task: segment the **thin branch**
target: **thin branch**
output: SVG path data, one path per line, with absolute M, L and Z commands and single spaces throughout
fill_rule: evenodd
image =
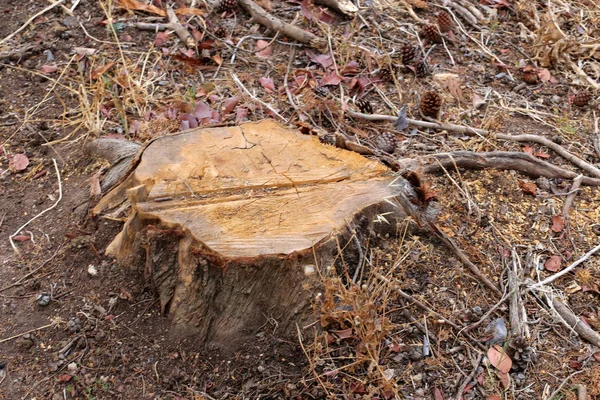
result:
M 0 41 L 0 45 L 6 42 L 26 28 L 28 25 L 40 16 L 52 9 L 64 3 L 67 0 L 59 0 L 56 2 L 51 4 L 39 12 L 37 13 L 25 22 L 22 26 Z
M 547 278 L 544 280 L 529 286 L 527 290 L 531 291 L 538 288 L 548 284 L 561 277 L 567 274 L 584 262 L 589 259 L 592 255 L 600 250 L 600 244 L 589 251 L 582 257 L 574 262 L 568 267 Z
M 55 208 L 62 199 L 62 185 L 60 172 L 57 164 L 56 159 L 52 158 L 53 161 L 57 177 L 59 193 L 59 196 L 56 202 L 51 206 L 42 211 L 38 214 L 32 218 L 16 230 L 13 234 L 9 236 L 9 240 L 14 251 L 18 254 L 20 254 L 19 250 L 15 245 L 12 239 L 27 226 L 32 222 L 43 215 L 47 212 Z

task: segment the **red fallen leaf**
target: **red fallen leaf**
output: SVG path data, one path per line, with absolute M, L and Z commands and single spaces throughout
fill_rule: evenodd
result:
M 195 106 L 194 114 L 193 115 L 199 120 L 206 118 L 210 118 L 212 115 L 210 108 L 207 103 L 201 102 L 197 102 Z
M 170 36 L 170 32 L 168 31 L 164 31 L 162 32 L 158 32 L 154 40 L 154 46 L 158 47 L 162 46 L 169 41 Z
M 313 12 L 318 20 L 325 23 L 329 25 L 333 22 L 334 19 L 335 18 L 324 9 L 320 7 L 319 7 L 317 12 L 316 10 Z
M 221 116 L 219 112 L 213 109 L 210 121 L 207 122 L 210 123 L 216 123 L 221 122 Z
M 360 71 L 360 64 L 355 61 L 351 61 L 343 67 L 341 71 L 342 76 L 343 75 L 354 75 L 359 73 Z
M 479 375 L 476 379 L 476 380 L 479 385 L 483 385 L 485 381 L 485 376 L 483 373 Z
M 223 112 L 224 114 L 228 114 L 232 112 L 236 107 L 238 103 L 239 99 L 237 96 L 235 96 L 224 100 L 222 107 L 223 105 Z
M 496 371 L 496 373 L 505 390 L 509 389 L 510 387 L 510 375 L 507 373 L 500 371 Z
M 47 170 L 43 170 L 37 173 L 33 176 L 33 179 L 37 179 L 46 175 L 47 174 Z
M 395 353 L 399 353 L 401 349 L 401 348 L 399 344 L 394 342 L 390 346 L 390 351 Z
M 92 71 L 91 78 L 95 80 L 96 79 L 101 75 L 108 71 L 111 68 L 115 65 L 115 62 L 111 62 L 102 67 L 100 67 Z
M 325 69 L 327 69 L 333 65 L 333 60 L 330 54 L 317 54 L 310 50 L 306 50 L 306 53 L 310 60 L 320 65 Z
M 437 400 L 444 400 L 444 397 L 441 391 L 437 387 L 435 388 L 434 389 L 434 399 Z
M 537 74 L 540 79 L 541 82 L 547 82 L 551 80 L 552 76 L 549 70 L 545 68 L 540 68 L 537 70 Z
M 73 377 L 73 376 L 68 374 L 64 374 L 62 375 L 58 375 L 57 377 L 57 381 L 64 383 L 69 382 Z
M 322 86 L 333 85 L 337 85 L 342 81 L 341 77 L 334 72 L 332 72 L 323 77 L 321 83 Z
M 582 291 L 585 292 L 594 292 L 600 294 L 600 288 L 597 283 L 591 282 L 587 282 L 589 283 L 583 284 L 581 285 Z
M 553 255 L 546 260 L 544 264 L 544 268 L 552 272 L 556 272 L 560 270 L 562 261 L 561 257 L 557 255 Z
M 215 41 L 216 40 L 208 39 L 198 44 L 197 47 L 200 49 L 210 49 L 214 47 Z M 188 52 L 195 55 L 195 51 L 193 49 L 189 49 Z
M 311 20 L 314 18 L 311 11 L 313 2 L 310 0 L 303 0 L 299 3 L 300 5 L 303 16 L 309 20 Z
M 267 77 L 260 77 L 259 82 L 266 92 L 270 93 L 274 93 L 276 90 L 274 83 L 272 79 Z
M 9 165 L 9 169 L 13 172 L 19 172 L 25 170 L 29 164 L 29 160 L 27 156 L 24 154 L 15 154 L 10 160 Z
M 149 5 L 139 1 L 135 0 L 119 0 L 117 4 L 119 7 L 131 10 L 143 11 L 158 15 L 163 17 L 167 16 L 166 11 L 159 8 L 153 5 Z
M 352 393 L 360 394 L 364 394 L 368 393 L 368 392 L 365 385 L 359 382 L 355 382 L 350 385 L 350 389 Z
M 551 229 L 553 232 L 558 233 L 562 231 L 563 230 L 565 226 L 565 222 L 563 217 L 559 215 L 556 215 L 552 216 L 552 225 Z
M 527 145 L 522 148 L 522 151 L 527 154 L 533 155 L 533 153 L 534 149 L 531 146 Z
M 115 318 L 115 316 L 113 315 L 107 315 L 103 318 L 108 321 L 109 321 Z
M 536 195 L 537 193 L 537 186 L 534 182 L 530 182 L 519 180 L 519 184 L 521 187 L 522 191 L 526 194 Z
M 217 65 L 221 65 L 223 63 L 223 59 L 222 59 L 221 55 L 217 54 L 216 55 L 212 57 L 212 59 Z
M 600 363 L 600 352 L 597 352 L 593 354 L 594 359 L 599 363 Z
M 572 360 L 569 361 L 569 367 L 573 369 L 580 370 L 583 366 L 583 365 L 580 361 L 572 359 Z
M 550 154 L 547 153 L 537 152 L 534 154 L 532 154 L 536 157 L 546 159 L 550 158 Z
M 487 397 L 486 400 L 502 400 L 502 398 L 498 395 L 491 395 Z
M 248 113 L 249 112 L 247 108 L 241 107 L 237 107 L 236 110 L 236 124 L 239 124 L 246 121 Z
M 256 45 L 256 56 L 260 58 L 267 59 L 272 55 L 272 50 L 267 41 L 263 40 L 257 40 Z
M 41 72 L 47 74 L 53 73 L 57 71 L 58 69 L 58 67 L 54 65 L 55 66 L 49 65 L 43 65 L 41 68 Z
M 27 235 L 17 235 L 12 237 L 13 240 L 18 242 L 22 242 L 31 240 L 31 236 Z
M 512 366 L 512 361 L 510 357 L 506 353 L 502 347 L 498 345 L 493 345 L 488 351 L 488 358 L 491 364 L 499 370 L 505 374 L 509 372 Z

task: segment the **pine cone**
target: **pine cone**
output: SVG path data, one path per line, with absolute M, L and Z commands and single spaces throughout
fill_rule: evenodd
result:
M 335 134 L 331 133 L 327 133 L 319 137 L 319 139 L 321 143 L 330 145 L 335 146 L 337 145 L 337 138 Z
M 415 58 L 417 54 L 417 50 L 413 45 L 406 43 L 402 46 L 401 51 L 401 60 L 403 65 L 409 65 Z
M 441 36 L 436 25 L 427 25 L 422 29 L 421 36 L 424 38 L 430 43 L 443 43 L 442 37 Z
M 441 97 L 437 93 L 432 91 L 428 91 L 423 94 L 421 98 L 420 105 L 420 109 L 423 115 L 435 118 L 437 117 L 441 107 L 442 101 Z
M 323 87 L 316 87 L 312 89 L 315 94 L 320 97 L 326 97 L 329 93 L 329 89 L 325 86 L 321 86 Z
M 376 137 L 375 142 L 377 148 L 384 152 L 392 154 L 397 147 L 399 142 L 395 134 L 388 132 L 384 132 Z
M 356 105 L 362 113 L 368 114 L 372 114 L 373 112 L 373 108 L 369 101 L 365 99 L 360 99 L 355 102 Z
M 395 70 L 396 69 L 389 65 L 388 66 L 384 66 L 380 68 L 379 72 L 379 76 L 382 80 L 387 81 L 393 81 L 393 76 L 395 76 L 396 75 Z
M 447 12 L 443 11 L 441 11 L 438 15 L 437 21 L 440 32 L 445 33 L 451 31 L 453 27 L 453 22 L 452 18 Z
M 217 13 L 221 13 L 226 11 L 230 11 L 234 9 L 237 5 L 237 0 L 218 0 L 215 9 Z
M 522 79 L 525 83 L 530 84 L 537 84 L 538 82 L 538 76 L 535 70 L 524 70 L 522 74 Z
M 214 30 L 213 35 L 219 38 L 224 38 L 228 36 L 228 31 L 226 27 L 222 26 L 219 26 Z
M 420 78 L 424 77 L 430 74 L 431 72 L 429 66 L 425 60 L 420 59 L 415 62 L 414 67 L 414 71 L 416 76 Z
M 592 94 L 588 92 L 579 92 L 573 96 L 572 103 L 576 106 L 580 107 L 584 107 L 587 106 L 592 99 Z

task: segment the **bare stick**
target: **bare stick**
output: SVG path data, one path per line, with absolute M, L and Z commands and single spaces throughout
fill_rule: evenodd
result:
M 25 22 L 22 26 L 0 41 L 0 45 L 6 42 L 26 28 L 28 25 L 40 16 L 52 9 L 60 5 L 66 1 L 67 0 L 59 0 L 56 2 L 51 4 L 33 16 Z
M 57 176 L 59 192 L 59 196 L 56 202 L 51 206 L 42 211 L 38 214 L 32 218 L 16 230 L 13 234 L 9 236 L 9 240 L 14 251 L 18 254 L 20 253 L 18 249 L 15 245 L 12 239 L 20 232 L 33 221 L 45 214 L 47 212 L 55 208 L 62 199 L 62 185 L 60 172 L 57 164 L 56 159 L 52 158 Z
M 565 378 L 556 390 L 548 397 L 546 398 L 550 399 L 553 399 L 562 389 L 569 380 L 576 375 L 581 373 L 585 371 L 583 370 L 579 370 L 581 371 L 577 371 L 571 374 L 566 378 Z
M 565 200 L 562 213 L 566 221 L 568 221 L 570 217 L 569 216 L 570 210 L 572 206 L 574 200 L 580 188 L 583 179 L 583 175 L 579 175 L 579 176 L 575 178 L 571 187 L 568 195 Z
M 196 42 L 194 38 L 187 29 L 186 29 L 181 25 L 177 16 L 173 10 L 169 5 L 167 8 L 167 15 L 169 20 L 168 27 L 174 30 L 178 37 L 185 43 L 188 48 L 196 48 Z
M 489 152 L 479 153 L 468 151 L 459 151 L 450 153 L 443 153 L 420 157 L 419 159 L 405 159 L 399 160 L 400 165 L 404 164 L 406 168 L 414 168 L 420 163 L 426 162 L 428 158 L 433 157 L 436 161 L 428 164 L 423 167 L 423 173 L 436 173 L 446 168 L 454 169 L 457 168 L 484 169 L 486 168 L 516 170 L 529 176 L 535 177 L 544 176 L 550 178 L 575 179 L 579 174 L 575 172 L 564 169 L 547 162 L 538 159 L 528 154 L 520 152 Z M 600 186 L 600 179 L 584 176 L 581 183 L 592 186 Z
M 470 271 L 487 287 L 495 293 L 498 297 L 502 298 L 502 293 L 479 269 L 476 265 L 472 263 L 460 248 L 453 242 L 451 238 L 442 231 L 434 224 L 430 223 L 429 225 L 434 233 L 450 248 Z
M 0 340 L 0 343 L 3 343 L 12 340 L 30 333 L 42 330 L 51 327 L 58 325 L 58 321 L 53 321 L 53 322 L 47 325 L 32 329 L 28 331 L 3 339 Z
M 588 259 L 595 253 L 600 250 L 600 244 L 589 251 L 582 257 L 573 263 L 568 267 L 549 277 L 544 280 L 532 285 L 528 287 L 527 291 L 531 291 L 540 287 L 548 284 L 570 272 Z
M 252 0 L 239 0 L 239 4 L 247 13 L 251 15 L 252 19 L 264 26 L 276 32 L 280 32 L 286 36 L 295 40 L 301 43 L 307 44 L 313 47 L 324 47 L 325 43 L 324 40 L 309 32 L 285 22 L 270 14 Z
M 483 137 L 494 138 L 501 140 L 521 142 L 533 142 L 543 145 L 547 147 L 585 171 L 594 176 L 600 178 L 600 170 L 594 166 L 580 158 L 572 154 L 559 145 L 544 137 L 536 135 L 526 134 L 521 135 L 499 134 L 494 134 L 486 130 L 451 124 L 442 124 L 410 119 L 406 119 L 409 125 L 426 128 L 444 130 L 456 132 L 471 135 L 475 134 Z M 367 114 L 359 113 L 348 109 L 347 114 L 355 117 L 373 121 L 384 120 L 392 122 L 396 121 L 397 117 L 387 115 L 375 114 Z
M 456 400 L 461 400 L 462 396 L 467 385 L 473 380 L 479 366 L 483 358 L 483 355 L 479 355 L 479 356 L 475 363 L 471 372 L 467 377 L 462 383 L 457 391 L 457 392 L 454 398 Z

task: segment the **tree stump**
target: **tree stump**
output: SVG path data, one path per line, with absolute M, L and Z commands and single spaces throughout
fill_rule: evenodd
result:
M 145 269 L 145 275 L 155 289 L 162 308 L 177 326 L 193 333 L 200 342 L 233 348 L 269 321 L 281 336 L 296 336 L 296 328 L 315 321 L 310 301 L 319 286 L 319 277 L 336 259 L 344 248 L 356 254 L 345 253 L 344 261 L 354 269 L 360 261 L 355 236 L 364 238 L 382 230 L 396 230 L 394 221 L 407 215 L 394 200 L 410 191 L 403 179 L 399 182 L 385 166 L 352 152 L 320 143 L 317 137 L 303 135 L 269 120 L 233 127 L 199 128 L 156 139 L 140 150 L 131 163 L 131 170 L 121 183 L 104 196 L 93 211 L 102 214 L 126 201 L 128 216 L 123 228 L 105 252 L 123 263 Z

